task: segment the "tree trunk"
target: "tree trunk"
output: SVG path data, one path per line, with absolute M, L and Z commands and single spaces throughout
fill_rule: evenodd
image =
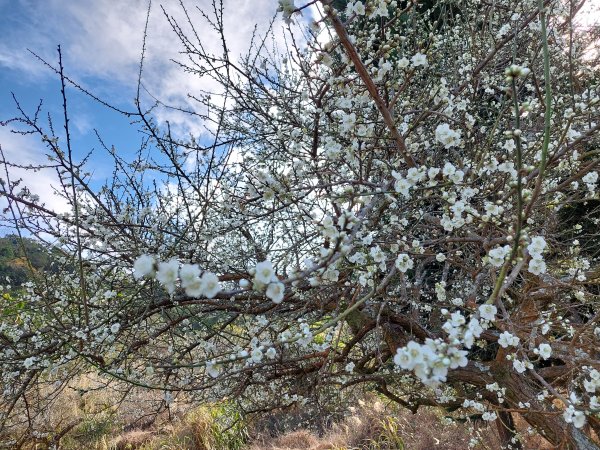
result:
M 499 412 L 498 417 L 496 420 L 496 424 L 499 435 L 501 442 L 503 448 L 510 448 L 516 450 L 522 450 L 523 448 L 520 442 L 516 437 L 516 432 L 514 422 L 511 413 L 502 411 L 503 412 Z
M 521 413 L 522 417 L 542 436 L 557 448 L 565 449 L 590 450 L 600 450 L 599 446 L 584 432 L 565 422 L 562 416 L 562 411 L 554 407 L 549 408 L 536 399 L 540 389 L 531 383 L 528 377 L 518 375 L 507 361 L 503 351 L 499 351 L 496 360 L 492 362 L 489 368 L 471 362 L 465 367 L 449 371 L 447 380 L 450 384 L 457 383 L 466 383 L 480 388 L 495 381 L 506 390 L 505 400 L 508 407 L 520 410 L 519 403 L 529 403 L 531 412 Z M 405 318 L 406 324 L 401 320 L 402 316 L 388 316 L 384 314 L 392 323 L 385 321 L 382 326 L 384 340 L 392 355 L 397 348 L 404 345 L 413 335 L 418 334 L 421 340 L 427 335 L 427 331 L 418 327 Z M 521 449 L 521 443 L 512 443 L 515 434 L 513 417 L 507 412 L 500 412 L 497 423 L 498 429 L 503 445 L 510 444 L 512 448 Z M 347 322 L 354 333 L 358 332 L 365 324 L 374 319 L 360 309 L 348 316 Z
M 553 407 L 551 409 L 536 400 L 538 389 L 527 382 L 527 378 L 516 374 L 506 362 L 501 360 L 496 360 L 491 367 L 491 371 L 494 378 L 502 387 L 506 388 L 506 400 L 509 407 L 518 409 L 520 402 L 529 402 L 531 412 L 521 414 L 523 418 L 554 446 L 563 449 L 592 450 L 599 450 L 600 448 L 591 438 L 578 429 L 564 421 L 561 411 Z

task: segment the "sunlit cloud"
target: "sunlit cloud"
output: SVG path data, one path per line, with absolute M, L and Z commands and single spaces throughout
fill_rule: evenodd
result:
M 111 0 L 87 0 L 74 2 L 62 0 L 51 0 L 42 3 L 22 0 L 18 3 L 30 21 L 14 32 L 9 48 L 7 43 L 0 45 L 0 65 L 31 74 L 37 74 L 45 68 L 25 49 L 30 49 L 52 63 L 56 62 L 56 44 L 62 44 L 67 73 L 93 91 L 108 96 L 107 100 L 126 101 L 132 106 L 137 81 L 145 22 L 149 4 L 147 0 L 133 0 L 126 2 L 115 2 Z M 186 60 L 182 46 L 166 18 L 165 13 L 174 18 L 186 34 L 192 36 L 192 28 L 187 22 L 186 15 L 178 0 L 151 2 L 144 64 L 143 85 L 150 95 L 168 105 L 183 107 L 194 106 L 186 94 L 218 90 L 219 86 L 210 78 L 184 72 L 173 60 Z M 224 2 L 223 30 L 231 57 L 234 60 L 247 53 L 253 33 L 264 34 L 276 11 L 277 4 L 272 0 L 230 0 Z M 212 12 L 211 0 L 202 0 L 198 2 L 183 1 L 184 5 L 205 50 L 218 55 L 222 54 L 221 39 L 218 32 L 206 20 L 198 10 L 203 8 L 210 16 Z M 183 114 L 167 110 L 156 110 L 156 117 L 161 123 L 167 120 L 182 131 L 199 132 L 203 130 L 196 121 Z M 273 28 L 278 31 L 282 28 L 279 18 Z M 49 70 L 48 76 L 54 76 Z
M 66 212 L 71 209 L 65 199 L 55 194 L 55 188 L 61 187 L 56 170 L 48 168 L 34 171 L 28 169 L 14 166 L 8 167 L 0 166 L 0 179 L 7 180 L 6 170 L 12 183 L 21 179 L 22 183 L 14 189 L 14 193 L 18 193 L 25 185 L 31 193 L 38 196 L 40 203 L 44 203 L 47 208 L 59 213 Z M 24 167 L 31 166 L 37 166 L 44 163 L 45 148 L 42 142 L 36 137 L 32 135 L 20 135 L 12 133 L 7 127 L 0 127 L 0 144 L 6 160 L 15 162 Z M 0 206 L 2 210 L 8 206 L 7 198 L 1 197 Z
M 30 83 L 32 93 L 41 82 L 56 82 L 57 76 L 33 55 L 30 50 L 52 65 L 57 65 L 57 45 L 61 45 L 66 74 L 87 89 L 110 103 L 116 103 L 124 109 L 133 110 L 144 32 L 149 4 L 148 0 L 129 0 L 123 3 L 110 0 L 49 0 L 42 2 L 30 0 L 0 1 L 7 25 L 0 46 L 0 70 L 10 71 L 15 82 Z M 183 47 L 165 16 L 166 13 L 178 22 L 185 34 L 192 36 L 192 31 L 179 0 L 164 0 L 151 2 L 145 46 L 144 67 L 142 81 L 148 107 L 151 97 L 161 100 L 164 104 L 192 110 L 197 107 L 187 94 L 198 95 L 201 91 L 217 92 L 222 88 L 213 80 L 183 71 L 173 60 L 183 61 L 187 57 L 182 53 Z M 235 60 L 248 52 L 253 35 L 262 36 L 276 14 L 277 2 L 272 0 L 225 0 L 224 5 L 223 30 L 231 59 Z M 44 146 L 35 137 L 11 134 L 7 128 L 0 128 L 0 143 L 7 159 L 23 166 L 45 161 Z M 52 194 L 51 186 L 58 186 L 56 174 L 49 170 L 33 173 L 24 169 L 11 168 L 11 178 L 19 179 L 51 209 L 62 211 L 69 209 L 65 201 Z M 221 36 L 203 17 L 198 8 L 203 9 L 212 14 L 212 0 L 182 1 L 205 51 L 222 55 Z M 182 136 L 193 134 L 200 137 L 207 131 L 198 118 L 173 109 L 159 108 L 152 112 L 158 124 L 169 123 L 174 132 Z M 89 139 L 81 148 L 87 149 L 98 144 L 93 142 L 94 117 L 81 112 L 71 113 L 72 134 L 78 139 Z M 280 18 L 276 18 L 273 28 L 277 37 L 283 34 L 283 25 Z M 118 147 L 120 142 L 109 135 L 107 138 Z M 1 206 L 6 206 L 5 198 Z

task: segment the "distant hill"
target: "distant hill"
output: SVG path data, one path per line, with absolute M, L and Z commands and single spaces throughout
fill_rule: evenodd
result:
M 57 269 L 52 266 L 53 257 L 51 253 L 37 241 L 27 238 L 22 239 L 16 235 L 8 235 L 0 238 L 0 284 L 10 284 L 11 286 L 18 287 L 31 278 L 31 274 L 27 261 L 28 260 L 35 271 L 53 271 Z

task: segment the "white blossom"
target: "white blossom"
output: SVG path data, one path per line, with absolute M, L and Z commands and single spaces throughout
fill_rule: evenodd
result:
M 263 353 L 261 348 L 257 347 L 252 350 L 250 354 L 250 359 L 255 363 L 260 363 L 263 357 Z
M 482 414 L 482 420 L 487 421 L 493 421 L 497 419 L 497 416 L 495 412 L 487 412 L 487 411 Z
M 134 273 L 134 278 L 139 279 L 143 277 L 149 275 L 153 275 L 154 271 L 155 260 L 153 256 L 149 255 L 140 255 L 136 260 L 133 265 Z
M 158 269 L 156 275 L 156 280 L 160 282 L 165 288 L 169 293 L 173 293 L 175 289 L 175 284 L 177 280 L 178 276 L 179 267 L 179 263 L 176 259 L 172 259 L 166 262 L 160 262 L 158 265 Z
M 371 257 L 372 257 L 374 262 L 379 263 L 386 260 L 386 256 L 385 254 L 379 246 L 376 246 L 371 248 L 370 253 Z
M 534 259 L 531 259 L 528 266 L 528 270 L 529 272 L 534 274 L 535 275 L 539 275 L 546 272 L 547 268 L 545 263 L 542 259 L 536 258 L 532 258 Z
M 568 423 L 572 423 L 576 428 L 581 428 L 585 425 L 586 421 L 585 415 L 583 411 L 577 410 L 571 405 L 569 405 L 564 412 L 563 415 L 564 420 Z
M 428 66 L 427 56 L 426 55 L 419 52 L 412 56 L 411 61 L 412 65 L 415 67 L 421 66 L 426 67 Z
M 514 360 L 513 361 L 513 366 L 516 372 L 518 373 L 522 373 L 526 371 L 526 364 L 521 361 L 516 359 Z
M 395 191 L 403 195 L 404 197 L 409 198 L 410 196 L 410 190 L 412 186 L 410 182 L 404 178 L 401 178 L 396 180 L 394 187 L 395 187 Z
M 255 270 L 254 281 L 260 284 L 265 285 L 269 283 L 274 279 L 276 279 L 275 272 L 272 265 L 271 261 L 264 261 L 256 264 Z
M 398 60 L 396 64 L 401 69 L 405 69 L 410 65 L 410 61 L 405 57 L 403 57 L 399 59 Z
M 406 349 L 398 348 L 395 356 L 394 357 L 394 363 L 403 369 L 408 370 L 412 370 L 415 364 L 411 356 Z
M 294 4 L 294 0 L 278 0 L 279 4 L 278 11 L 282 12 L 283 17 L 287 24 L 291 22 L 291 16 L 297 7 Z
M 483 319 L 490 321 L 494 321 L 497 312 L 497 308 L 493 305 L 489 304 L 484 304 L 479 306 L 479 310 L 480 316 Z
M 588 172 L 583 178 L 582 176 L 582 181 L 587 184 L 592 184 L 597 183 L 599 176 L 598 172 L 596 171 L 591 171 L 593 172 Z
M 37 360 L 37 358 L 33 356 L 31 357 L 29 357 L 24 360 L 23 365 L 26 369 L 30 369 L 36 364 Z
M 193 264 L 183 264 L 179 271 L 179 275 L 181 283 L 182 288 L 187 288 L 187 287 L 195 284 L 199 280 L 200 276 L 200 269 L 197 265 Z
M 216 378 L 219 376 L 220 372 L 219 367 L 216 363 L 215 361 L 208 361 L 206 364 L 205 369 L 207 374 L 212 378 Z
M 444 123 L 439 125 L 438 125 L 435 131 L 435 136 L 437 141 L 444 145 L 444 147 L 448 149 L 460 145 L 460 131 L 451 130 L 448 124 Z
M 551 355 L 552 351 L 551 347 L 549 344 L 545 343 L 541 343 L 535 351 L 535 353 L 539 355 L 542 359 L 549 359 Z
M 271 282 L 268 286 L 266 292 L 266 296 L 270 299 L 275 303 L 281 303 L 283 300 L 285 287 L 283 283 L 279 282 Z
M 531 243 L 526 247 L 529 253 L 532 258 L 540 258 L 545 249 L 547 244 L 543 236 L 536 236 L 531 238 Z
M 403 254 L 399 254 L 396 260 L 395 265 L 398 270 L 403 273 L 406 273 L 410 268 L 411 270 L 414 266 L 414 262 L 412 258 L 407 254 L 405 253 L 401 253 Z
M 496 247 L 488 252 L 488 260 L 491 265 L 495 267 L 499 267 L 503 265 L 506 257 L 510 251 L 510 245 L 506 245 L 501 247 Z
M 218 277 L 216 274 L 206 271 L 205 271 L 200 279 L 201 284 L 202 288 L 202 294 L 207 298 L 211 299 L 215 297 L 221 290 Z
M 514 347 L 518 346 L 518 345 L 520 341 L 519 337 L 513 335 L 507 331 L 505 331 L 499 335 L 498 343 L 501 347 L 506 348 L 510 346 L 514 346 Z

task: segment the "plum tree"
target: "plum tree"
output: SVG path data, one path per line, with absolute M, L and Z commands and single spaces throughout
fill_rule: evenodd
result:
M 19 406 L 36 382 L 61 387 L 77 372 L 94 371 L 124 383 L 165 392 L 165 405 L 183 391 L 200 401 L 234 397 L 248 412 L 339 401 L 340 391 L 361 385 L 415 411 L 422 405 L 444 407 L 495 422 L 507 448 L 521 448 L 513 416 L 519 415 L 550 443 L 567 448 L 598 448 L 600 382 L 597 217 L 572 215 L 598 202 L 598 157 L 600 100 L 597 56 L 590 52 L 599 34 L 576 25 L 581 4 L 558 0 L 438 1 L 430 8 L 418 8 L 418 3 L 377 0 L 345 2 L 343 14 L 327 1 L 279 1 L 279 11 L 290 24 L 283 47 L 258 36 L 248 56 L 234 60 L 226 49 L 221 8 L 216 7 L 210 23 L 223 39 L 223 53 L 215 56 L 170 15 L 166 16 L 186 52 L 182 68 L 219 86 L 219 92 L 194 93 L 195 109 L 179 108 L 205 125 L 205 134 L 188 139 L 158 125 L 139 97 L 133 115 L 150 139 L 129 162 L 107 147 L 115 165 L 114 177 L 100 189 L 92 188 L 83 166 L 73 162 L 68 140 L 56 138 L 38 118 L 23 111 L 11 124 L 25 125 L 44 140 L 50 157 L 62 174 L 63 194 L 72 206 L 71 214 L 57 214 L 5 181 L 1 192 L 8 200 L 15 226 L 34 234 L 56 237 L 74 272 L 47 275 L 28 285 L 15 318 L 0 323 L 0 363 L 4 392 L 2 423 L 6 430 L 19 422 Z M 60 63 L 56 70 L 65 86 L 67 81 Z M 317 20 L 305 26 L 308 11 Z

